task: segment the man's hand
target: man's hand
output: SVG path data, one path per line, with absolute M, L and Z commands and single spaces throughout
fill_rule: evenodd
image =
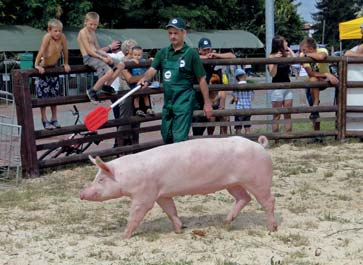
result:
M 111 51 L 120 49 L 121 47 L 121 42 L 117 40 L 113 40 L 111 44 L 110 45 Z
M 143 89 L 144 88 L 145 88 L 149 86 L 150 81 L 147 80 L 143 78 L 142 77 L 139 81 L 138 83 L 137 81 L 137 85 L 141 85 Z
M 332 85 L 336 85 L 340 82 L 339 81 L 334 75 L 329 73 L 325 73 L 326 78 L 329 80 Z
M 209 119 L 211 119 L 213 115 L 212 110 L 213 112 L 211 101 L 210 103 L 210 99 L 209 101 L 204 103 L 203 111 L 204 111 L 205 116 Z

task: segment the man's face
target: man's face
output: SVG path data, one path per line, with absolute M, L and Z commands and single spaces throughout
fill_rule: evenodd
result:
M 199 54 L 203 56 L 207 55 L 207 54 L 212 52 L 212 49 L 210 48 L 199 48 Z
M 168 30 L 168 36 L 170 41 L 172 45 L 180 45 L 184 43 L 184 40 L 186 32 L 185 30 L 180 30 L 173 27 L 170 27 L 166 30 Z
M 314 50 L 313 48 L 308 46 L 305 44 L 304 44 L 300 46 L 300 49 L 302 53 L 310 53 L 315 52 L 315 48 Z

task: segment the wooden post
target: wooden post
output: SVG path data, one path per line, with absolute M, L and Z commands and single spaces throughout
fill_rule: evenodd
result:
M 347 94 L 347 60 L 340 60 L 339 63 L 339 76 L 340 80 L 339 80 L 338 103 L 338 111 L 337 116 L 338 122 L 337 126 L 338 132 L 338 139 L 339 141 L 343 141 L 345 139 L 346 135 L 346 124 Z
M 16 105 L 17 115 L 18 124 L 22 126 L 21 145 L 21 158 L 23 170 L 25 171 L 25 177 L 39 177 L 39 168 L 37 160 L 36 144 L 35 140 L 34 129 L 34 123 L 32 107 L 31 102 L 31 96 L 29 84 L 29 77 L 28 72 L 20 70 L 13 70 L 12 73 L 13 87 L 13 91 Z

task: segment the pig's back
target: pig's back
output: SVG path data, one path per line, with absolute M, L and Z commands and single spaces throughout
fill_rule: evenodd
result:
M 248 181 L 254 177 L 258 171 L 269 169 L 264 169 L 267 162 L 267 167 L 271 167 L 270 159 L 267 153 L 261 145 L 242 137 L 230 137 L 228 138 L 206 138 L 193 140 L 162 146 L 132 155 L 128 157 L 135 162 L 139 161 L 145 173 L 145 178 L 159 186 L 160 192 L 169 196 L 197 193 L 206 193 L 213 192 L 238 183 Z

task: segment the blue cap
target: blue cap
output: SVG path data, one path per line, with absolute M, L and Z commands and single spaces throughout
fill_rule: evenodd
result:
M 202 49 L 211 48 L 212 46 L 210 39 L 206 38 L 202 38 L 199 40 L 198 47 L 200 49 Z
M 235 78 L 242 75 L 246 75 L 246 73 L 243 69 L 239 68 L 235 71 L 234 75 L 235 77 Z
M 178 18 L 171 18 L 169 22 L 166 26 L 166 28 L 173 27 L 179 30 L 184 30 L 186 29 L 186 25 L 184 20 L 181 18 L 176 17 Z

